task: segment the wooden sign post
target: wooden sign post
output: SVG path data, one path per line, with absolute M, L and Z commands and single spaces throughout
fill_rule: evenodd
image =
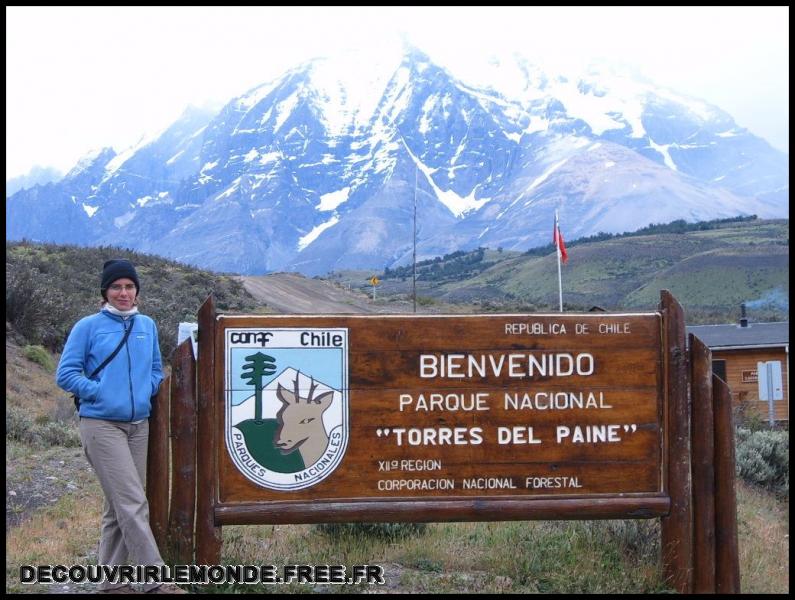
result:
M 222 525 L 287 523 L 662 518 L 662 559 L 665 576 L 678 591 L 739 591 L 732 430 L 727 388 L 712 381 L 709 351 L 694 336 L 686 347 L 682 307 L 664 290 L 659 311 L 646 313 L 589 313 L 449 316 L 216 316 L 211 297 L 200 310 L 195 393 L 188 346 L 178 352 L 179 367 L 170 387 L 177 397 L 170 416 L 175 462 L 195 457 L 195 466 L 174 465 L 173 471 L 195 486 L 195 538 L 186 528 L 194 498 L 172 490 L 171 524 L 181 524 L 172 544 L 183 561 L 191 556 L 199 565 L 220 563 Z M 168 506 L 168 489 L 159 484 L 149 498 L 154 506 Z M 159 531 L 166 518 L 164 509 L 156 510 Z M 168 464 L 150 466 L 168 473 Z

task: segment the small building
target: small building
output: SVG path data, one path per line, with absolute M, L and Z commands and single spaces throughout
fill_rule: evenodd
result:
M 743 304 L 739 324 L 687 326 L 686 331 L 695 335 L 711 350 L 713 371 L 730 386 L 734 407 L 754 411 L 767 421 L 788 422 L 789 412 L 789 367 L 788 342 L 789 322 L 748 323 Z

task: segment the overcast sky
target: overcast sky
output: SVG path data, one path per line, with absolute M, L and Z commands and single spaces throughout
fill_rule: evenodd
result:
M 109 145 L 120 151 L 136 143 L 142 135 L 166 128 L 190 105 L 219 105 L 309 59 L 349 48 L 372 54 L 402 35 L 442 65 L 454 67 L 457 75 L 471 59 L 517 51 L 531 61 L 552 59 L 563 62 L 599 58 L 631 65 L 656 83 L 716 105 L 731 114 L 737 123 L 788 153 L 788 95 L 789 9 L 785 7 L 560 7 L 402 7 L 6 7 L 7 178 L 27 173 L 33 165 L 53 166 L 66 173 L 84 153 Z

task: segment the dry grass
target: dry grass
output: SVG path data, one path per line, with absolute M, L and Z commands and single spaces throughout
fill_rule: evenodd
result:
M 542 522 L 446 523 L 430 524 L 425 533 L 400 539 L 382 538 L 347 532 L 331 537 L 310 526 L 241 526 L 224 528 L 223 562 L 227 564 L 255 563 L 264 555 L 271 564 L 377 564 L 383 566 L 386 586 L 377 591 L 483 593 L 532 592 L 651 592 L 668 590 L 661 580 L 657 550 L 659 543 L 659 527 L 655 521 L 613 521 L 609 522 Z M 307 590 L 307 585 L 277 590 L 265 586 L 256 592 Z M 348 588 L 323 588 L 329 592 L 352 591 Z M 218 591 L 234 591 L 229 587 Z
M 605 522 L 526 522 L 429 524 L 426 533 L 402 539 L 373 538 L 352 533 L 331 537 L 308 525 L 252 526 L 225 526 L 222 560 L 225 564 L 379 564 L 385 568 L 386 587 L 353 589 L 348 586 L 317 586 L 315 590 L 332 593 L 357 591 L 460 592 L 646 593 L 669 591 L 659 577 L 659 529 L 657 521 L 609 521 Z M 22 526 L 8 530 L 6 540 L 7 591 L 37 592 L 37 586 L 22 586 L 17 582 L 20 564 L 84 564 L 94 562 L 102 505 L 100 488 L 95 483 L 63 497 L 55 504 L 43 508 Z M 767 493 L 738 482 L 738 514 L 742 593 L 787 593 L 789 589 L 788 502 L 780 502 Z M 311 586 L 284 586 L 244 586 L 217 588 L 218 592 L 310 592 Z
M 8 556 L 16 556 L 21 564 L 54 564 L 56 558 L 70 557 L 69 560 L 85 560 L 91 553 L 91 548 L 96 546 L 102 510 L 102 497 L 98 484 L 95 489 L 79 495 L 66 495 L 53 505 L 45 509 L 34 518 L 25 522 L 23 526 L 12 529 L 6 535 L 6 545 Z
M 770 494 L 738 481 L 737 490 L 738 516 L 738 540 L 741 577 L 741 592 L 746 593 L 789 593 L 789 521 L 788 502 L 779 502 Z
M 64 402 L 71 403 L 65 392 L 57 387 L 54 380 L 54 374 L 47 371 L 39 365 L 25 358 L 21 346 L 6 339 L 6 405 L 19 407 L 31 412 L 30 417 L 47 416 L 52 417 L 58 413 L 59 403 Z M 59 356 L 55 356 L 54 360 L 57 365 Z
M 34 517 L 26 520 L 20 526 L 9 529 L 6 534 L 6 591 L 34 593 L 51 591 L 50 585 L 22 585 L 19 581 L 19 569 L 20 565 L 96 564 L 96 554 L 103 503 L 101 490 L 98 483 L 94 482 L 75 493 L 64 495 L 55 503 L 39 510 Z

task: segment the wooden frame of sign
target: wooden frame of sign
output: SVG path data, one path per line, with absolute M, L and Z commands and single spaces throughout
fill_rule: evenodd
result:
M 169 502 L 168 484 L 156 479 L 169 471 L 164 439 L 171 436 L 173 472 L 194 482 L 190 456 L 195 456 L 195 537 L 191 537 L 192 498 L 172 494 L 170 522 L 181 523 L 182 538 L 170 541 L 184 561 L 216 565 L 220 560 L 222 525 L 338 522 L 660 518 L 663 573 L 678 591 L 739 591 L 733 435 L 729 389 L 710 373 L 711 352 L 694 336 L 686 345 L 683 309 L 668 291 L 662 291 L 659 311 L 644 313 L 580 313 L 458 316 L 217 316 L 212 295 L 200 308 L 196 393 L 186 382 L 192 378 L 188 345 L 177 353 L 169 432 L 167 411 L 155 410 L 150 445 L 149 495 L 154 532 L 162 545 Z

